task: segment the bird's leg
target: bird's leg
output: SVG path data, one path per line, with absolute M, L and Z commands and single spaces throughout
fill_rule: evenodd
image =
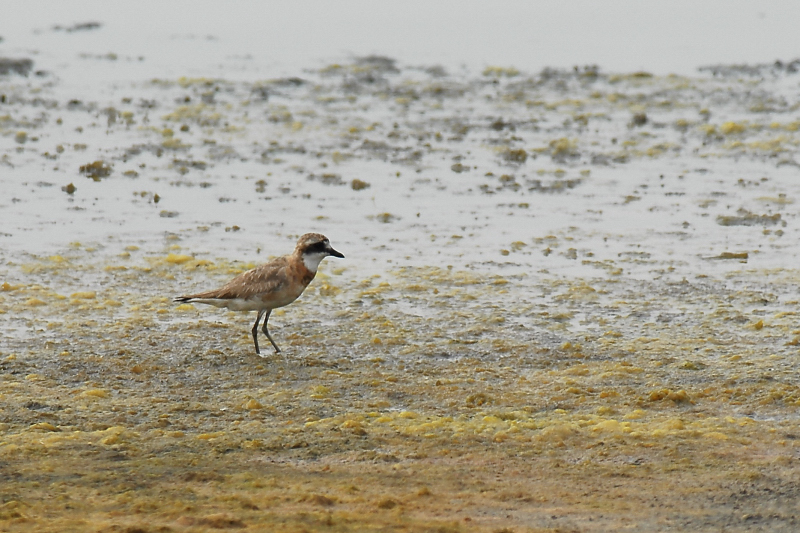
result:
M 264 321 L 262 330 L 267 337 L 270 341 L 275 349 L 276 353 L 280 353 L 281 351 L 277 345 L 272 338 L 268 330 L 267 324 L 271 313 L 271 309 L 266 312 L 266 317 Z
M 260 352 L 257 337 L 259 323 L 261 319 L 265 312 L 265 310 L 259 310 L 255 323 L 252 329 L 252 334 L 254 342 L 256 354 L 260 356 Z M 266 326 L 266 320 L 265 323 Z

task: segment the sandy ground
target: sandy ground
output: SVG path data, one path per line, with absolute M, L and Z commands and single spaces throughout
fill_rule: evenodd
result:
M 800 140 L 797 63 L 707 68 L 693 77 L 604 72 L 594 67 L 526 73 L 509 67 L 454 73 L 435 65 L 407 66 L 375 55 L 298 73 L 294 77 L 255 81 L 181 76 L 102 84 L 91 98 L 79 97 L 55 72 L 16 62 L 0 80 L 0 167 L 2 171 L 0 285 L 0 531 L 437 531 L 795 531 L 798 527 L 798 304 L 797 153 Z M 171 297 L 213 287 L 275 254 L 287 253 L 303 231 L 323 231 L 347 259 L 329 259 L 300 301 L 272 315 L 271 332 L 286 354 L 256 357 L 249 332 L 254 316 L 172 303 Z M 103 54 L 80 59 L 102 71 L 136 59 Z
M 617 302 L 600 308 L 620 314 L 604 335 L 572 335 L 547 313 L 548 305 L 515 301 L 527 281 L 443 270 L 411 269 L 357 282 L 322 274 L 299 304 L 274 318 L 273 333 L 287 356 L 255 357 L 244 316 L 231 313 L 221 322 L 204 310 L 178 308 L 156 293 L 199 276 L 222 279 L 240 266 L 202 263 L 175 255 L 151 259 L 146 268 L 94 265 L 91 252 L 76 248 L 70 254 L 21 265 L 29 285 L 3 285 L 4 322 L 21 324 L 3 354 L 2 526 L 4 531 L 194 531 L 234 528 L 258 530 L 559 531 L 673 530 L 790 531 L 797 527 L 797 424 L 793 414 L 800 399 L 794 376 L 794 348 L 782 356 L 779 319 L 763 329 L 721 312 L 708 319 L 680 316 L 665 324 L 639 324 L 638 311 L 667 313 L 676 298 L 701 297 L 718 310 L 748 305 L 755 293 L 727 290 L 715 283 L 640 286 L 651 304 Z M 73 285 L 76 273 L 105 279 L 103 292 L 59 294 L 45 287 Z M 582 281 L 557 288 L 572 308 L 596 299 Z M 515 324 L 522 308 L 535 323 Z M 21 323 L 16 318 L 34 307 L 36 316 Z M 597 282 L 592 293 L 619 290 Z M 420 310 L 430 318 L 403 313 L 402 307 Z M 493 307 L 500 295 L 514 304 Z M 627 329 L 641 326 L 645 331 L 635 338 Z

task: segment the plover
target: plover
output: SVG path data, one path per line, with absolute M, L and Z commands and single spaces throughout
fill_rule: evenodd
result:
M 256 353 L 261 356 L 257 336 L 259 323 L 265 315 L 262 330 L 278 353 L 282 352 L 269 333 L 267 323 L 272 310 L 290 304 L 300 296 L 315 276 L 319 264 L 327 255 L 344 259 L 344 255 L 332 248 L 328 238 L 318 233 L 307 233 L 300 237 L 292 254 L 280 257 L 241 274 L 219 289 L 175 298 L 174 302 L 202 303 L 237 311 L 259 311 L 252 332 Z

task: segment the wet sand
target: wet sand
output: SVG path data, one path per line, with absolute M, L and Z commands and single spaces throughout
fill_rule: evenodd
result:
M 0 531 L 398 530 L 403 531 L 794 531 L 798 523 L 798 345 L 796 212 L 799 134 L 797 63 L 712 67 L 692 76 L 658 76 L 645 72 L 607 73 L 594 67 L 528 73 L 506 66 L 459 72 L 372 55 L 265 81 L 177 77 L 102 85 L 92 99 L 79 98 L 51 71 L 0 77 L 0 165 L 3 185 L 0 261 Z M 322 231 L 348 259 L 325 261 L 316 280 L 296 304 L 272 314 L 271 332 L 286 354 L 255 357 L 249 332 L 254 316 L 172 303 L 173 296 L 215 286 L 271 256 L 288 252 L 304 231 Z M 82 59 L 100 69 L 137 59 L 100 54 Z

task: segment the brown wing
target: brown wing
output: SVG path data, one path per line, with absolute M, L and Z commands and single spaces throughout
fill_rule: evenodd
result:
M 236 277 L 219 289 L 182 297 L 181 300 L 210 298 L 227 299 L 241 298 L 248 299 L 257 295 L 278 292 L 284 289 L 288 282 L 287 276 L 288 258 L 284 256 L 245 272 Z

